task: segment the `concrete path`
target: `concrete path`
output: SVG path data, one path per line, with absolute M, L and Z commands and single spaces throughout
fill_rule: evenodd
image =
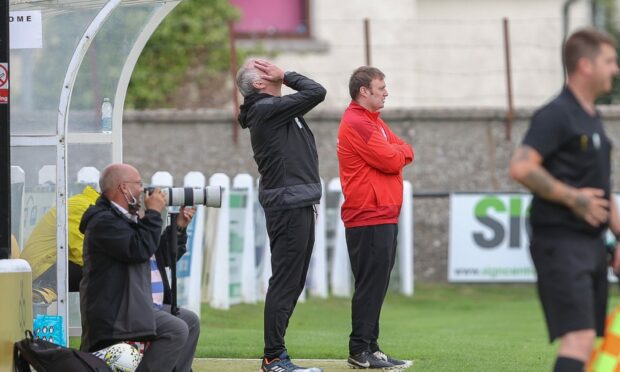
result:
M 233 372 L 259 372 L 260 366 L 260 359 L 235 359 L 213 358 L 195 358 L 192 369 L 195 372 L 232 371 Z M 294 362 L 300 366 L 309 367 L 320 367 L 326 372 L 351 372 L 354 370 L 349 368 L 345 360 L 308 359 L 295 359 Z M 406 370 L 412 370 L 410 368 Z

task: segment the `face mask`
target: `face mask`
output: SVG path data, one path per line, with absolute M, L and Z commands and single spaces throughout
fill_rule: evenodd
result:
M 141 207 L 141 203 L 139 199 L 135 198 L 135 196 L 129 190 L 129 196 L 130 194 L 132 200 L 130 201 L 126 194 L 123 191 L 123 196 L 124 196 L 128 204 L 128 212 L 135 215 Z

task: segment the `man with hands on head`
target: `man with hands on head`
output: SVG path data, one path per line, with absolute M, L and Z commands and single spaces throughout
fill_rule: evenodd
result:
M 605 131 L 600 115 L 595 106 L 596 98 L 610 91 L 613 78 L 618 72 L 615 42 L 607 35 L 595 29 L 583 29 L 572 34 L 564 44 L 563 54 L 567 75 L 566 85 L 560 94 L 535 113 L 522 143 L 516 150 L 510 164 L 510 176 L 533 192 L 530 216 L 532 230 L 530 251 L 537 273 L 538 292 L 545 315 L 550 340 L 561 339 L 554 368 L 555 372 L 581 372 L 589 359 L 597 336 L 603 336 L 607 305 L 608 288 L 607 273 L 607 255 L 604 236 L 608 228 L 620 239 L 620 220 L 615 199 L 611 192 L 611 155 L 612 145 Z M 616 253 L 611 262 L 616 273 L 620 268 L 620 254 Z
M 318 169 L 318 155 L 313 134 L 303 116 L 325 99 L 326 91 L 321 85 L 302 75 L 294 72 L 285 72 L 269 61 L 258 59 L 249 59 L 237 72 L 237 84 L 245 102 L 240 108 L 239 122 L 242 128 L 249 128 L 254 156 L 260 176 L 259 200 L 265 212 L 267 230 L 270 240 L 272 274 L 265 301 L 264 318 L 264 353 L 261 370 L 278 372 L 301 371 L 318 372 L 320 368 L 303 368 L 292 363 L 285 346 L 284 336 L 298 298 L 304 287 L 314 242 L 315 205 L 320 202 L 322 189 Z M 292 94 L 282 96 L 282 83 L 296 91 Z
M 162 235 L 162 212 L 166 205 L 165 197 L 159 188 L 144 196 L 145 211 L 141 212 L 140 198 L 144 191 L 140 173 L 132 166 L 125 164 L 111 164 L 104 169 L 100 176 L 101 197 L 85 212 L 79 228 L 84 234 L 84 271 L 80 286 L 80 308 L 82 316 L 82 333 L 81 350 L 93 352 L 123 341 L 150 341 L 137 371 L 190 371 L 199 333 L 199 318 L 190 311 L 179 309 L 178 314 L 170 314 L 169 298 L 170 290 L 163 267 L 172 264 L 165 258 L 170 257 L 169 240 L 176 235 L 179 252 L 177 259 L 184 253 L 187 238 L 186 229 L 194 213 L 194 208 L 182 208 L 177 220 L 177 226 L 168 226 Z

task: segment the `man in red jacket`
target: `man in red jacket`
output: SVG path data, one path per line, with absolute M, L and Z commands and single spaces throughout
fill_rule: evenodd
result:
M 384 106 L 385 99 L 388 95 L 383 73 L 376 68 L 365 66 L 355 70 L 350 78 L 349 89 L 352 101 L 345 111 L 340 124 L 337 149 L 341 184 L 345 199 L 340 215 L 345 225 L 347 246 L 355 282 L 355 291 L 352 301 L 352 329 L 349 342 L 349 366 L 356 368 L 408 368 L 412 362 L 394 359 L 382 352 L 378 344 L 380 312 L 387 290 L 396 252 L 399 213 L 402 203 L 403 185 L 402 168 L 413 161 L 414 155 L 413 148 L 394 134 L 379 116 L 379 112 Z

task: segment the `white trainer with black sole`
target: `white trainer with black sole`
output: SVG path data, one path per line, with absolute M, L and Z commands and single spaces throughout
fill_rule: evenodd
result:
M 355 369 L 376 369 L 388 371 L 392 371 L 398 369 L 392 364 L 384 360 L 379 358 L 372 353 L 365 351 L 358 354 L 353 355 L 349 356 L 347 362 L 349 367 Z
M 413 362 L 409 360 L 401 360 L 393 358 L 384 353 L 380 350 L 377 351 L 373 353 L 373 355 L 380 359 L 381 359 L 390 363 L 396 368 L 399 369 L 405 369 L 411 367 L 413 364 Z

